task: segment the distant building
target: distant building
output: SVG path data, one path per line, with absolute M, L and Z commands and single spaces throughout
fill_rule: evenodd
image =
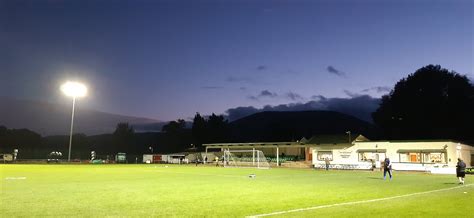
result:
M 423 140 L 376 141 L 372 141 L 361 135 L 357 136 L 354 140 L 347 135 L 320 135 L 314 136 L 309 139 L 304 138 L 296 142 L 226 143 L 204 144 L 206 149 L 231 150 L 254 149 L 263 151 L 267 157 L 275 158 L 278 164 L 281 160 L 282 156 L 294 156 L 299 157 L 298 160 L 309 162 L 316 168 L 321 168 L 325 167 L 325 158 L 329 159 L 330 163 L 330 168 L 341 169 L 365 169 L 380 168 L 383 160 L 387 157 L 391 160 L 393 169 L 397 170 L 420 171 L 429 171 L 433 173 L 443 173 L 454 174 L 458 156 L 462 158 L 468 166 L 474 166 L 474 147 L 462 143 L 449 140 Z
M 464 144 L 448 140 L 392 141 L 371 141 L 362 136 L 358 136 L 349 146 L 339 144 L 327 145 L 329 144 L 312 145 L 312 151 L 315 158 L 312 160 L 314 167 L 324 167 L 324 158 L 328 157 L 331 161 L 331 168 L 354 169 L 370 169 L 375 166 L 375 168 L 380 168 L 382 161 L 387 157 L 391 160 L 393 170 L 429 171 L 435 173 L 447 173 L 454 174 L 458 156 L 464 160 L 468 166 L 472 166 L 474 159 L 474 147 Z

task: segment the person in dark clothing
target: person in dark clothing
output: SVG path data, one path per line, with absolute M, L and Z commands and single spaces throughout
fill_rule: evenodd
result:
M 388 172 L 390 179 L 391 180 L 392 180 L 391 163 L 388 157 L 386 157 L 384 161 L 384 181 L 386 178 L 387 171 Z
M 456 167 L 456 176 L 457 176 L 459 180 L 459 184 L 464 184 L 465 173 L 466 165 L 461 158 L 458 158 L 458 161 Z
M 328 171 L 330 164 L 330 162 L 328 158 L 326 156 L 325 161 L 325 165 L 326 171 Z

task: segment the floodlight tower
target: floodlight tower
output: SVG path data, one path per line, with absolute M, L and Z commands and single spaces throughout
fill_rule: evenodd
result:
M 83 84 L 76 82 L 69 81 L 61 85 L 60 89 L 65 95 L 73 98 L 72 109 L 71 121 L 70 130 L 69 145 L 68 158 L 68 162 L 70 162 L 71 154 L 72 137 L 73 133 L 73 124 L 74 120 L 75 104 L 76 98 L 81 97 L 85 97 L 87 94 L 87 87 Z

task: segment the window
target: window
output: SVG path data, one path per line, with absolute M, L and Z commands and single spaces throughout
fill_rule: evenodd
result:
M 445 163 L 445 153 L 423 153 L 423 162 L 426 163 Z
M 375 152 L 360 152 L 359 155 L 359 161 L 381 161 L 385 159 L 385 153 Z
M 446 153 L 442 152 L 436 152 L 423 151 L 419 152 L 405 152 L 399 153 L 400 157 L 400 162 L 411 163 L 446 163 Z
M 333 160 L 333 156 L 332 151 L 318 151 L 317 155 L 317 159 L 320 161 L 324 161 L 327 157 L 328 159 L 328 160 L 332 161 Z
M 417 163 L 421 162 L 421 157 L 420 153 L 400 153 L 400 162 L 402 162 Z

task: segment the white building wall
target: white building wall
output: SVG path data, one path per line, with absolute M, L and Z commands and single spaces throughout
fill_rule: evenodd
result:
M 330 162 L 331 168 L 354 169 L 371 169 L 373 164 L 371 161 L 367 161 L 359 160 L 359 150 L 373 150 L 378 159 L 375 163 L 379 169 L 380 165 L 380 162 L 383 161 L 386 155 L 391 160 L 393 169 L 396 170 L 433 171 L 445 173 L 455 173 L 455 168 L 459 155 L 470 167 L 471 159 L 471 154 L 474 153 L 474 148 L 467 145 L 461 144 L 461 149 L 459 152 L 456 148 L 458 143 L 446 141 L 432 142 L 399 142 L 378 141 L 356 142 L 352 145 L 347 144 L 346 146 L 342 145 L 317 145 L 312 148 L 313 155 L 313 165 L 316 167 L 324 168 L 325 164 L 325 160 L 318 160 L 318 152 L 331 151 L 333 159 Z M 435 150 L 446 151 L 446 157 L 442 163 L 431 163 L 409 162 L 401 160 L 399 150 Z
M 153 162 L 153 155 L 151 154 L 143 154 L 143 158 L 142 162 L 145 163 L 147 163 L 148 160 L 150 164 L 151 163 Z

